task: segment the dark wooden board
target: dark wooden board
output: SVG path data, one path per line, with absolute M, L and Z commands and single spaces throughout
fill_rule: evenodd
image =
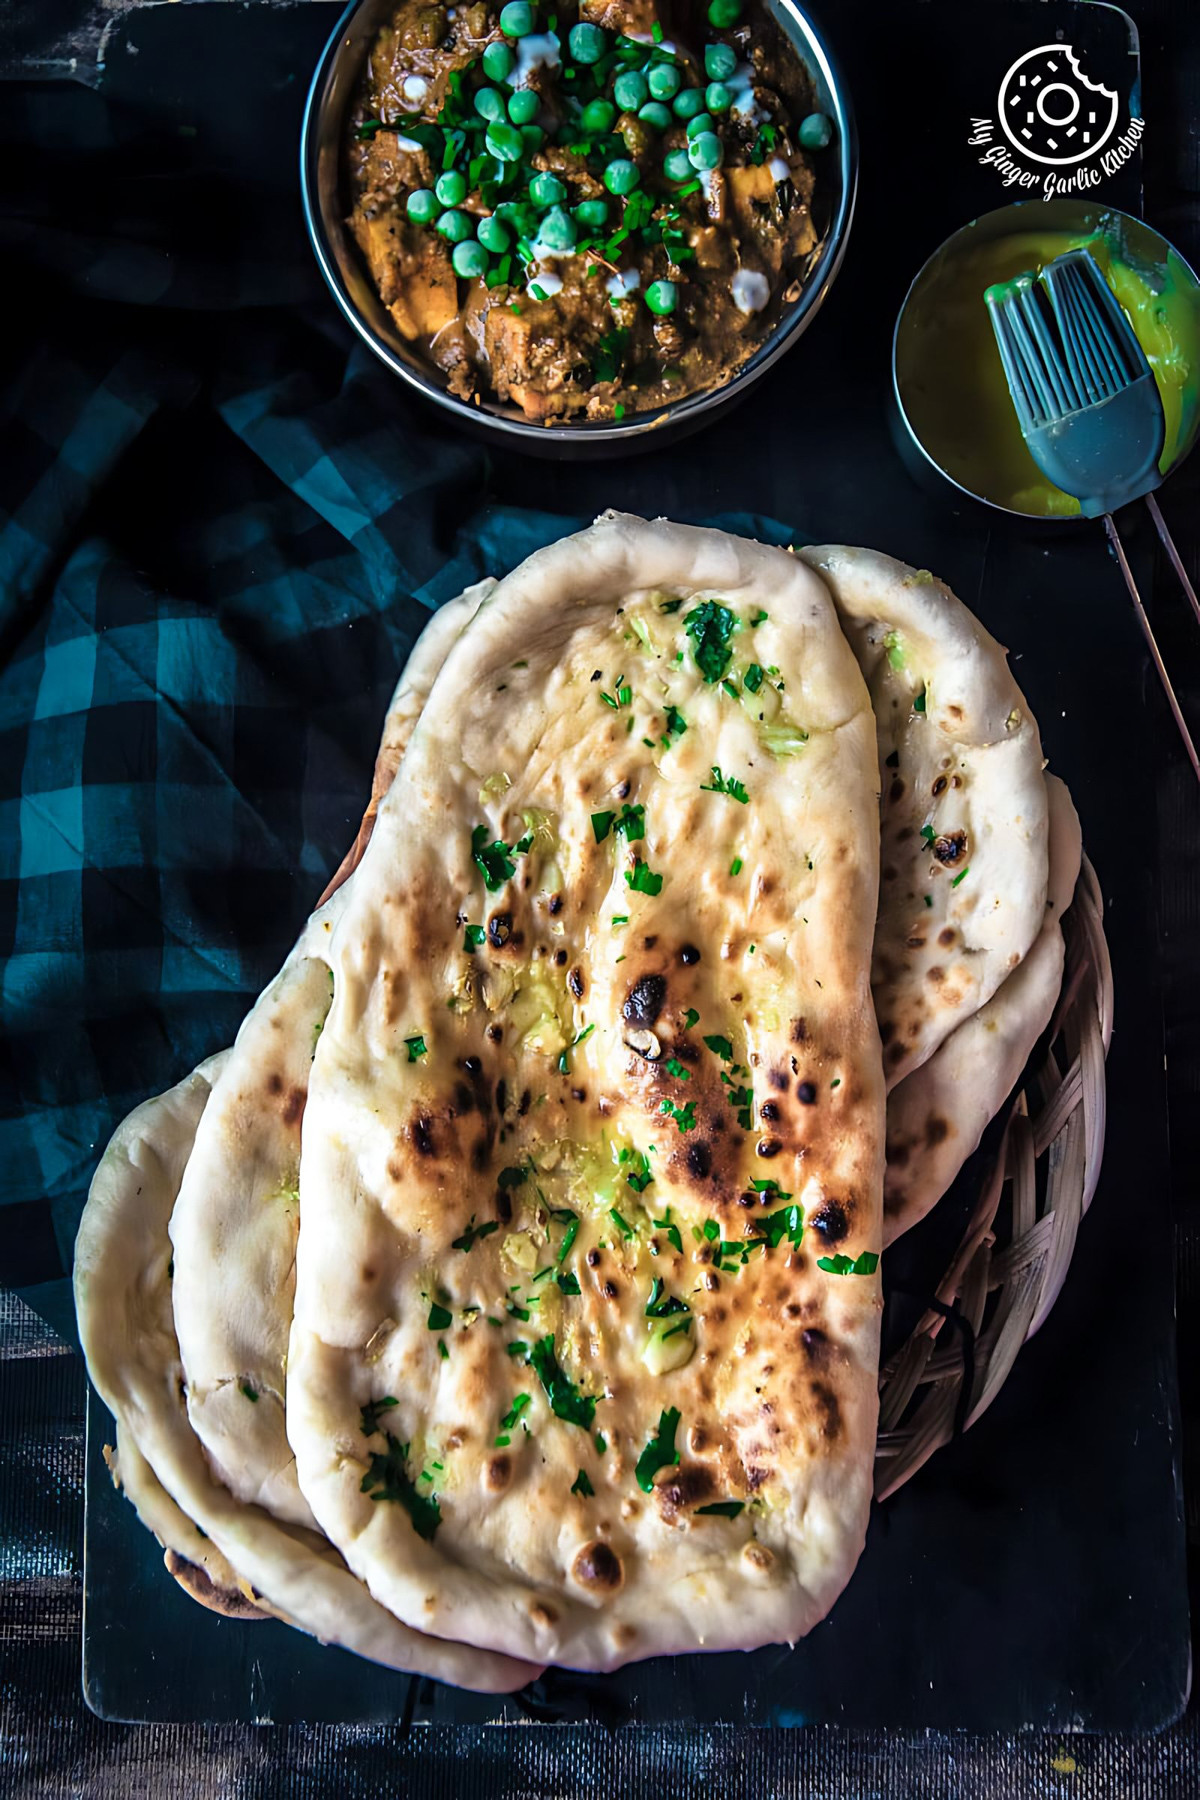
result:
M 111 1487 L 99 1456 L 106 1416 L 92 1401 L 86 1536 L 85 1691 L 93 1708 L 109 1719 L 482 1722 L 587 1718 L 646 1727 L 660 1721 L 794 1725 L 817 1722 L 924 1729 L 1155 1729 L 1182 1711 L 1190 1670 L 1177 1447 L 1167 1150 L 1148 795 L 1166 719 L 1117 576 L 1098 537 L 1082 529 L 1040 536 L 1006 528 L 916 490 L 890 447 L 885 409 L 891 324 L 909 277 L 950 228 L 1010 197 L 966 143 L 970 117 L 990 110 L 1002 71 L 1019 52 L 1055 38 L 1093 45 L 1096 70 L 1133 72 L 1124 17 L 1111 8 L 1025 3 L 973 11 L 969 32 L 956 0 L 912 0 L 881 10 L 859 0 L 829 10 L 828 31 L 850 74 L 863 142 L 862 202 L 847 262 L 830 302 L 802 344 L 728 421 L 699 439 L 627 462 L 591 467 L 495 458 L 491 482 L 498 498 L 583 518 L 609 504 L 694 518 L 751 510 L 789 521 L 801 537 L 872 543 L 943 574 L 1015 654 L 1053 765 L 1071 784 L 1106 897 L 1119 1003 L 1109 1076 L 1112 1107 L 1104 1174 L 1061 1301 L 986 1419 L 875 1514 L 863 1563 L 830 1619 L 797 1649 L 647 1664 L 605 1679 L 553 1674 L 516 1702 L 487 1702 L 376 1670 L 270 1623 L 239 1626 L 202 1613 L 167 1580 L 153 1544 Z M 227 170 L 253 148 L 257 182 L 294 204 L 294 141 L 302 88 L 334 10 L 313 5 L 291 8 L 171 7 L 124 20 L 110 39 L 105 87 L 146 132 L 186 122 Z M 294 263 L 296 289 L 338 330 L 307 265 L 297 220 L 284 214 L 268 228 Z M 399 429 L 442 435 L 445 425 L 386 384 Z M 918 1233 L 908 1254 L 932 1274 L 949 1211 Z M 1102 193 L 1136 211 L 1137 158 Z

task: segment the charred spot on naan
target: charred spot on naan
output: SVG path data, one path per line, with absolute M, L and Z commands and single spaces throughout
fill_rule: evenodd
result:
M 624 1581 L 624 1568 L 620 1559 L 610 1545 L 599 1539 L 595 1539 L 579 1548 L 571 1562 L 571 1576 L 578 1585 L 588 1591 L 607 1597 L 619 1591 Z

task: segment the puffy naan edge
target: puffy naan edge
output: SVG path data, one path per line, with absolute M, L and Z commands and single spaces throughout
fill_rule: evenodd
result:
M 888 1100 L 884 1216 L 885 1247 L 923 1218 L 944 1195 L 1019 1078 L 1034 1047 L 1049 1023 L 1061 990 L 1065 947 L 1060 921 L 1071 903 L 1081 864 L 1082 844 L 1079 820 L 1065 783 L 1047 774 L 1049 821 L 1049 883 L 1045 922 L 1026 958 L 974 1017 L 958 1027 L 929 1060 L 893 1089 Z
M 200 1529 L 253 1594 L 264 1596 L 272 1609 L 324 1642 L 337 1644 L 398 1670 L 415 1672 L 486 1691 L 510 1691 L 537 1673 L 526 1665 L 451 1643 L 429 1641 L 407 1629 L 374 1602 L 329 1546 L 310 1534 L 281 1524 L 259 1508 L 243 1506 L 211 1475 L 201 1447 L 187 1421 L 169 1291 L 170 1245 L 166 1228 L 197 1125 L 224 1057 L 213 1058 L 174 1088 L 136 1108 L 115 1132 L 94 1177 L 76 1241 L 74 1283 L 80 1335 L 91 1379 L 127 1442 L 132 1442 L 176 1507 Z
M 1026 955 L 1043 923 L 1048 871 L 1048 827 L 1041 744 L 1035 720 L 1008 667 L 1004 651 L 942 581 L 874 550 L 816 545 L 799 554 L 825 578 L 867 681 L 876 715 L 882 776 L 880 910 L 876 928 L 873 981 L 889 1088 L 926 1060 L 955 1027 L 980 1009 Z
M 825 1210 L 824 1225 L 849 1254 L 879 1246 L 883 1081 L 867 972 L 877 873 L 875 731 L 861 677 L 821 582 L 787 554 L 711 532 L 608 515 L 589 531 L 537 554 L 497 588 L 448 657 L 378 821 L 335 940 L 336 999 L 318 1046 L 304 1119 L 296 1307 L 288 1360 L 287 1423 L 302 1489 L 325 1530 L 384 1603 L 422 1629 L 596 1670 L 654 1654 L 795 1640 L 823 1617 L 849 1577 L 865 1538 L 877 1409 L 879 1276 L 835 1277 L 814 1270 L 823 1241 L 815 1228 L 796 1275 L 775 1264 L 769 1282 L 743 1271 L 734 1309 L 789 1399 L 803 1388 L 806 1424 L 789 1439 L 763 1402 L 754 1401 L 760 1455 L 778 1474 L 779 1501 L 760 1520 L 694 1517 L 704 1405 L 689 1406 L 688 1369 L 640 1394 L 607 1448 L 624 1488 L 593 1509 L 567 1490 L 578 1465 L 595 1465 L 585 1433 L 549 1420 L 531 1370 L 519 1370 L 481 1320 L 455 1337 L 452 1357 L 441 1362 L 425 1317 L 438 1290 L 458 1310 L 464 1257 L 436 1259 L 432 1246 L 491 1209 L 494 1172 L 477 1194 L 451 1178 L 436 1206 L 413 1181 L 414 1139 L 454 1138 L 479 1102 L 406 1099 L 404 1037 L 422 1028 L 432 1046 L 413 1082 L 432 1082 L 447 1013 L 441 970 L 480 905 L 468 842 L 473 818 L 501 833 L 507 804 L 519 806 L 542 790 L 521 785 L 530 769 L 563 771 L 558 732 L 581 708 L 565 687 L 574 657 L 616 679 L 615 653 L 572 633 L 610 629 L 616 600 L 665 590 L 769 612 L 753 654 L 784 669 L 797 714 L 827 741 L 773 773 L 771 818 L 821 820 L 832 859 L 816 873 L 810 963 L 788 899 L 788 938 L 812 994 L 814 968 L 823 969 L 845 1091 L 823 1096 L 825 1170 L 854 1170 L 855 1201 Z M 358 1418 L 365 1401 L 397 1395 L 396 1441 L 423 1436 L 442 1393 L 460 1421 L 481 1485 L 441 1477 L 446 1507 L 434 1541 L 418 1538 L 403 1507 L 372 1501 L 361 1490 L 369 1454 Z M 675 837 L 671 872 L 688 884 L 638 916 L 621 991 L 658 967 L 706 879 Z M 487 1453 L 516 1387 L 535 1391 L 538 1455 L 557 1483 L 552 1496 L 536 1470 Z M 631 1468 L 664 1407 L 683 1411 L 682 1466 L 642 1497 Z M 788 1057 L 825 1056 L 830 1045 L 791 1015 L 761 1041 L 763 1068 L 779 1068 L 790 1114 L 798 1114 Z M 604 1080 L 605 1032 L 573 1052 L 581 1083 Z M 568 854 L 587 863 L 587 808 L 607 790 L 602 781 L 580 800 Z M 484 811 L 483 775 L 513 766 L 514 792 Z M 696 726 L 687 780 L 709 776 L 710 742 Z M 754 1169 L 799 1192 L 793 1153 Z M 419 978 L 439 994 L 428 1015 L 410 999 Z M 492 1072 L 459 1059 L 477 1092 L 490 1091 Z M 782 863 L 768 871 L 777 896 L 797 874 Z M 490 1267 L 494 1237 L 473 1246 L 474 1268 Z M 833 843 L 845 843 L 846 871 L 833 880 Z M 670 1204 L 688 1191 L 672 1163 Z M 720 726 L 735 743 L 747 715 Z M 719 1203 L 693 1194 L 696 1219 Z M 622 1363 L 625 1392 L 642 1378 Z M 511 888 L 485 905 L 508 908 Z M 571 1359 L 573 1379 L 595 1373 Z M 376 1120 L 395 1138 L 390 1156 Z
M 293 1297 L 301 1128 L 313 1051 L 333 994 L 327 947 L 351 877 L 370 836 L 379 800 L 389 787 L 449 647 L 496 583 L 490 579 L 469 588 L 435 612 L 420 633 L 389 703 L 374 771 L 371 800 L 354 845 L 281 970 L 248 1013 L 199 1124 L 170 1223 L 175 1269 L 172 1291 L 174 1320 L 186 1381 L 189 1418 L 218 1475 L 238 1499 L 263 1506 L 285 1522 L 317 1528 L 299 1489 L 283 1419 L 285 1365 Z
M 164 1551 L 164 1566 L 186 1593 L 204 1607 L 226 1617 L 259 1620 L 272 1616 L 242 1588 L 239 1576 L 227 1560 L 166 1493 L 131 1438 L 117 1426 L 115 1448 L 105 1447 L 104 1457 L 115 1485 L 134 1506 L 140 1522 L 157 1540 Z

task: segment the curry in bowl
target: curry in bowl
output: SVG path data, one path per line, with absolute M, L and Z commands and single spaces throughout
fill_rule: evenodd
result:
M 403 0 L 372 44 L 347 132 L 350 226 L 379 295 L 400 333 L 444 373 L 450 393 L 464 401 L 508 401 L 534 421 L 619 420 L 725 383 L 771 331 L 785 303 L 796 299 L 822 239 L 813 211 L 832 123 L 815 106 L 812 78 L 776 22 L 764 9 L 733 0 L 657 9 L 651 0 L 570 0 L 544 13 L 525 0 L 450 5 Z

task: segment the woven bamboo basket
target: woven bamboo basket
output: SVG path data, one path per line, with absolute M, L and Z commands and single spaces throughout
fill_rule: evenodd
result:
M 1085 856 L 1071 907 L 1065 915 L 1066 961 L 1062 992 L 1046 1038 L 1031 1059 L 1008 1109 L 999 1145 L 983 1171 L 961 1240 L 916 1326 L 880 1369 L 880 1410 L 875 1469 L 875 1496 L 880 1501 L 899 1489 L 937 1450 L 980 1418 L 998 1395 L 1023 1345 L 1044 1323 L 1064 1283 L 1081 1221 L 1091 1202 L 1099 1176 L 1105 1133 L 1105 1062 L 1112 1030 L 1112 973 L 1102 922 L 1103 903 L 1095 871 Z

